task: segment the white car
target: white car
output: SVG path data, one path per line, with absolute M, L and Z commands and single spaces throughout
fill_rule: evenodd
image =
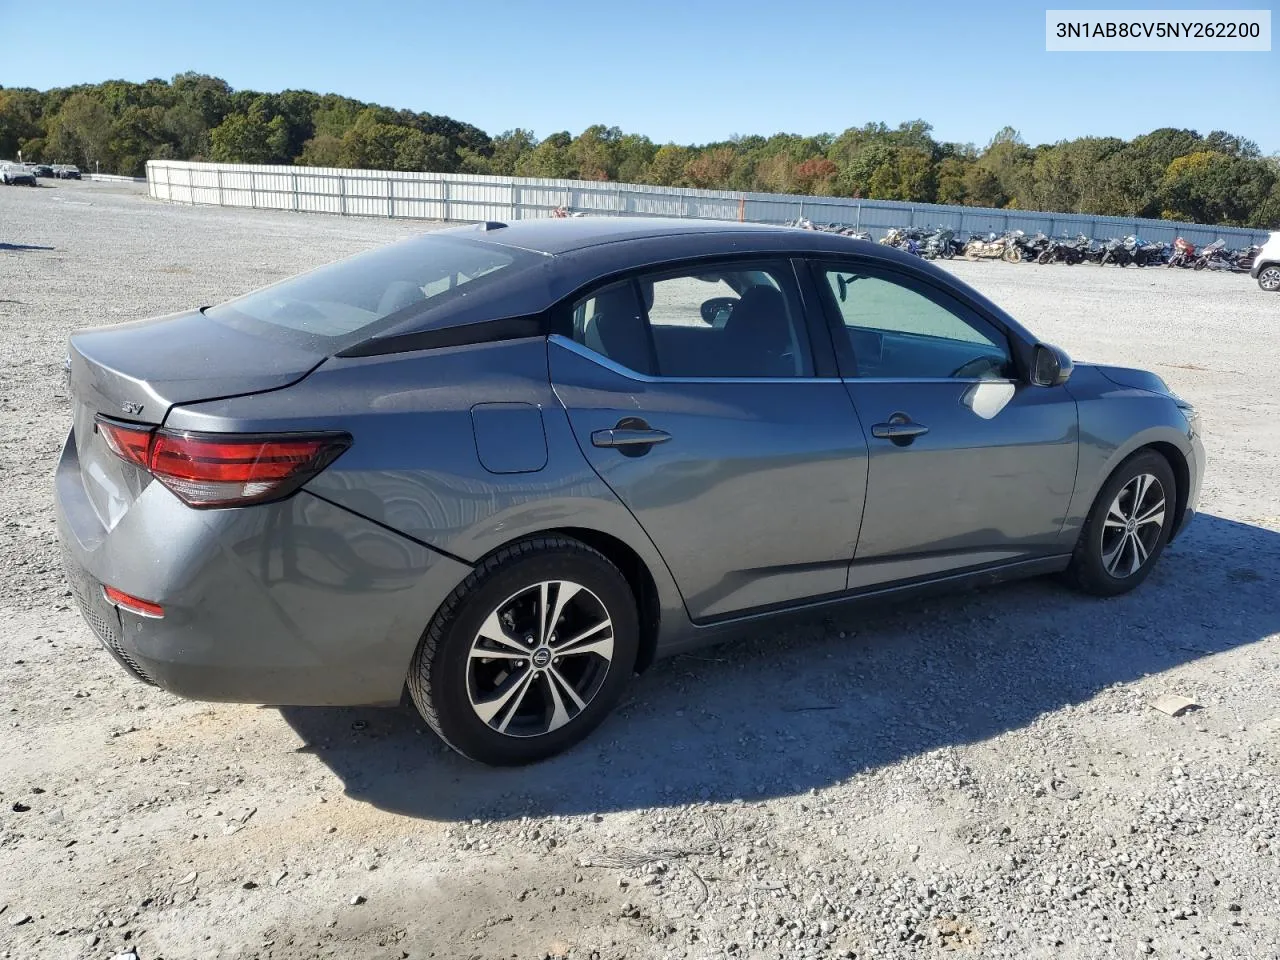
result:
M 1267 240 L 1255 258 L 1251 272 L 1251 276 L 1256 278 L 1261 289 L 1270 292 L 1280 292 L 1280 232 L 1272 232 Z
M 36 177 L 31 168 L 25 165 L 11 162 L 0 163 L 0 179 L 5 185 L 22 184 L 37 186 Z

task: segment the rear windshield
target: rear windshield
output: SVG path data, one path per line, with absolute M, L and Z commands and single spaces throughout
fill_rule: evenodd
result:
M 293 341 L 303 340 L 330 351 L 341 350 L 376 333 L 379 329 L 454 299 L 461 293 L 475 293 L 498 277 L 507 277 L 539 260 L 539 255 L 517 249 L 446 235 L 426 235 L 372 250 L 283 281 L 203 311 L 208 318 L 254 332 L 276 334 Z

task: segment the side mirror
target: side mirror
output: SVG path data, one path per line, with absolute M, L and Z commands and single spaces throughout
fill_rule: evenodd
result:
M 1069 379 L 1073 369 L 1073 363 L 1070 357 L 1059 347 L 1044 343 L 1035 345 L 1033 356 L 1033 367 L 1031 375 L 1031 383 L 1036 386 L 1051 387 L 1062 385 Z

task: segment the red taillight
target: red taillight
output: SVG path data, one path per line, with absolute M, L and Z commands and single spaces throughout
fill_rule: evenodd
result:
M 125 424 L 100 418 L 96 422 L 97 429 L 113 453 L 125 461 L 145 469 L 148 467 L 148 454 L 153 428 Z
M 141 616 L 158 619 L 163 618 L 164 614 L 163 607 L 159 604 L 135 597 L 116 588 L 104 585 L 103 594 L 108 603 Z
M 188 505 L 195 507 L 212 507 L 253 504 L 283 498 L 321 471 L 351 444 L 347 434 L 294 435 L 202 434 L 143 428 L 99 418 L 97 424 L 111 450 L 126 461 L 146 469 Z

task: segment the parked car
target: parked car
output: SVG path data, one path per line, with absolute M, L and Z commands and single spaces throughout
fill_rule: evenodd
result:
M 50 178 L 54 176 L 53 166 L 45 164 L 32 164 L 32 171 L 36 177 Z
M 32 186 L 37 186 L 36 176 L 27 165 L 10 162 L 0 164 L 0 181 L 7 185 L 25 184 Z
M 461 754 L 497 765 L 544 759 L 581 739 L 605 717 L 634 673 L 667 656 L 797 612 L 1056 572 L 1087 593 L 1110 597 L 1136 588 L 1195 512 L 1204 458 L 1196 412 L 1151 372 L 1074 362 L 969 286 L 930 263 L 882 245 L 818 231 L 717 222 L 600 218 L 491 223 L 434 232 L 353 257 L 222 304 L 154 320 L 82 330 L 70 336 L 67 370 L 75 414 L 54 478 L 58 528 L 73 596 L 103 644 L 133 677 L 189 698 L 281 704 L 397 703 L 406 688 L 428 724 Z
M 57 178 L 66 179 L 74 179 L 78 180 L 82 179 L 81 171 L 76 165 L 60 164 L 54 166 L 54 174 Z
M 1250 273 L 1258 282 L 1260 288 L 1265 291 L 1272 292 L 1280 292 L 1280 232 L 1272 232 L 1268 239 L 1254 256 L 1253 262 Z

